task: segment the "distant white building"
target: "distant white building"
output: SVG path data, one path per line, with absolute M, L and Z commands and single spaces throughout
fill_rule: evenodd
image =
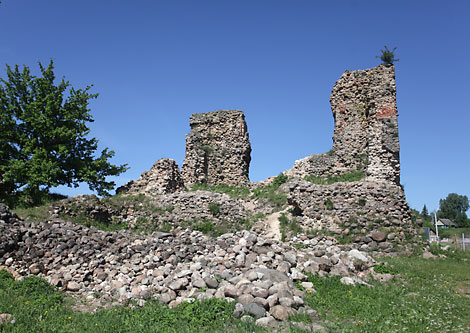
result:
M 456 228 L 457 226 L 454 222 L 448 219 L 440 218 L 442 219 L 438 219 L 437 223 L 436 223 L 438 228 L 446 229 L 451 228 Z

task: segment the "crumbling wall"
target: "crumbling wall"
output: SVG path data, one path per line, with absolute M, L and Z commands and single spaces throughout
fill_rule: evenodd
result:
M 224 184 L 236 186 L 241 186 L 249 183 L 249 166 L 251 159 L 251 147 L 247 130 L 244 113 L 239 110 L 224 110 L 200 114 L 193 114 L 190 119 L 191 132 L 186 136 L 186 154 L 182 169 L 182 174 L 185 185 L 189 186 L 195 183 L 205 183 L 213 185 Z
M 365 169 L 369 179 L 380 180 L 385 180 L 398 185 L 400 181 L 399 148 L 396 96 L 395 71 L 393 65 L 380 65 L 372 69 L 345 72 L 335 85 L 330 98 L 335 124 L 335 129 L 333 139 L 333 147 L 336 157 L 336 168 L 341 171 L 360 169 Z
M 127 184 L 120 187 L 116 190 L 117 194 L 123 193 L 132 194 L 144 194 L 152 196 L 173 193 L 179 190 L 184 190 L 184 184 L 177 163 L 172 159 L 168 159 L 164 158 L 157 161 L 150 170 L 143 173 L 139 179 L 135 181 L 131 181 Z
M 288 201 L 297 217 L 297 221 L 305 231 L 324 231 L 350 238 L 354 242 L 363 244 L 362 250 L 392 250 L 393 244 L 406 242 L 410 237 L 416 236 L 416 230 L 411 218 L 411 212 L 406 201 L 402 187 L 382 181 L 364 181 L 345 183 L 337 183 L 330 185 L 320 185 L 300 180 L 295 180 L 286 184 L 288 195 Z
M 400 181 L 399 146 L 396 101 L 396 93 L 394 65 L 380 65 L 377 67 L 366 70 L 346 71 L 336 83 L 332 91 L 330 99 L 335 125 L 333 140 L 333 148 L 330 153 L 319 155 L 312 155 L 296 162 L 291 170 L 285 171 L 288 175 L 300 177 L 312 174 L 319 176 L 335 175 L 347 173 L 353 171 L 364 171 L 370 180 L 383 180 L 398 185 Z

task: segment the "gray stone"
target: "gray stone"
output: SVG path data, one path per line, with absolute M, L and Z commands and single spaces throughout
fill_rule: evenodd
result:
M 275 319 L 271 317 L 264 317 L 257 319 L 255 322 L 256 325 L 267 328 L 275 328 L 277 327 L 277 323 Z
M 294 298 L 286 297 L 280 297 L 279 300 L 280 305 L 284 306 L 285 307 L 289 307 L 287 308 L 293 307 L 293 306 L 295 303 L 293 299 Z
M 258 304 L 265 308 L 265 309 L 269 309 L 269 304 L 267 300 L 267 299 L 259 297 L 255 297 L 253 301 L 253 302 Z
M 348 251 L 348 257 L 351 259 L 356 259 L 360 261 L 366 262 L 366 263 L 370 261 L 363 253 L 355 249 Z
M 197 278 L 192 281 L 193 286 L 197 288 L 205 288 L 207 286 L 203 279 Z
M 374 241 L 379 242 L 381 242 L 385 240 L 386 238 L 386 234 L 382 232 L 378 231 L 375 231 L 371 233 L 371 237 Z
M 224 289 L 225 296 L 231 297 L 235 298 L 241 295 L 241 291 L 235 286 L 231 285 L 226 285 Z
M 256 303 L 251 303 L 244 305 L 245 312 L 255 317 L 256 318 L 260 318 L 265 316 L 266 312 L 265 308 Z
M 255 297 L 267 298 L 269 295 L 269 294 L 268 290 L 257 287 L 253 287 L 251 291 L 251 294 Z
M 206 278 L 204 278 L 204 282 L 206 283 L 209 288 L 217 288 L 219 284 L 216 279 L 208 277 Z
M 340 279 L 340 281 L 342 284 L 349 285 L 355 285 L 355 280 L 350 277 L 344 277 Z
M 184 280 L 182 279 L 179 279 L 175 280 L 168 285 L 169 288 L 173 290 L 179 290 L 183 288 L 184 286 Z
M 233 311 L 233 316 L 236 318 L 240 318 L 244 313 L 245 312 L 243 304 L 237 303 L 235 305 L 234 313 Z

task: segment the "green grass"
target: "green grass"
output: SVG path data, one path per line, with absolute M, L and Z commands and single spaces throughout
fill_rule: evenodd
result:
M 287 203 L 287 194 L 278 190 L 282 184 L 288 181 L 288 177 L 282 173 L 275 177 L 273 181 L 270 185 L 260 186 L 253 190 L 246 187 L 236 187 L 223 184 L 217 185 L 210 185 L 198 183 L 194 184 L 191 188 L 191 191 L 202 190 L 228 194 L 231 198 L 260 199 L 264 199 L 267 203 L 279 208 L 285 206 Z
M 468 273 L 470 269 L 470 253 L 463 253 L 458 250 L 445 259 L 428 260 L 417 257 L 398 257 L 385 259 L 392 267 L 380 265 L 376 269 L 401 273 L 385 285 L 372 280 L 372 288 L 361 286 L 348 286 L 341 284 L 338 277 L 330 278 L 321 278 L 310 275 L 308 280 L 313 282 L 317 293 L 307 295 L 306 303 L 318 311 L 321 319 L 331 322 L 329 329 L 333 331 L 352 332 L 456 332 L 470 331 L 470 277 Z
M 281 173 L 277 176 L 276 176 L 271 184 L 266 186 L 261 186 L 255 189 L 252 194 L 251 198 L 260 199 L 265 199 L 269 204 L 273 205 L 277 208 L 281 208 L 287 204 L 287 194 L 279 190 L 280 186 L 288 181 L 288 177 Z
M 38 206 L 36 207 L 22 208 L 17 208 L 12 210 L 12 212 L 16 213 L 19 217 L 25 221 L 31 222 L 35 222 L 44 221 L 49 218 L 50 214 L 49 216 L 50 205 L 48 204 L 44 205 Z
M 313 175 L 307 176 L 304 179 L 310 182 L 315 184 L 326 185 L 330 185 L 339 182 L 350 182 L 359 181 L 365 177 L 365 173 L 362 171 L 354 171 L 352 172 L 339 175 L 329 175 L 326 177 L 322 177 Z
M 293 216 L 293 218 L 289 220 L 285 213 L 282 213 L 278 220 L 279 220 L 280 224 L 281 238 L 282 241 L 285 241 L 288 232 L 290 231 L 295 235 L 303 231 L 302 230 L 302 229 Z
M 191 303 L 183 303 L 176 308 L 172 309 L 153 300 L 148 301 L 142 308 L 119 307 L 112 309 L 99 311 L 93 314 L 73 311 L 71 307 L 71 301 L 66 298 L 63 293 L 50 286 L 43 280 L 34 276 L 28 277 L 21 281 L 15 281 L 7 271 L 0 271 L 0 313 L 9 313 L 13 315 L 16 323 L 1 326 L 0 331 L 6 332 L 166 332 L 263 332 L 261 328 L 255 326 L 253 321 L 245 322 L 232 317 L 234 303 L 213 299 Z
M 215 192 L 229 195 L 232 198 L 248 198 L 251 192 L 249 188 L 243 187 L 239 187 L 231 186 L 223 184 L 219 185 L 212 185 L 197 183 L 191 187 L 191 191 L 195 191 L 200 190 Z
M 101 230 L 108 231 L 114 231 L 118 230 L 127 229 L 128 227 L 126 223 L 109 223 L 95 220 L 91 219 L 83 214 L 80 214 L 76 216 L 61 215 L 62 219 L 69 221 L 89 227 L 93 226 Z M 50 217 L 49 213 L 50 208 L 49 204 L 40 206 L 27 208 L 17 208 L 13 210 L 22 220 L 29 222 L 39 222 L 48 220 Z
M 80 214 L 76 216 L 72 216 L 66 215 L 61 214 L 60 216 L 63 220 L 72 222 L 76 224 L 80 224 L 89 227 L 95 227 L 100 230 L 107 231 L 114 231 L 128 229 L 127 223 L 110 223 L 91 219 L 83 214 Z

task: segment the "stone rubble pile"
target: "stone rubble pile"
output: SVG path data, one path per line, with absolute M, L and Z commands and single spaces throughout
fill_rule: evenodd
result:
M 234 316 L 250 315 L 258 319 L 260 324 L 273 324 L 277 320 L 285 320 L 289 314 L 304 312 L 315 316 L 315 311 L 304 306 L 305 293 L 315 292 L 313 285 L 306 281 L 305 273 L 342 276 L 344 283 L 361 282 L 357 274 L 373 271 L 374 260 L 358 250 L 343 251 L 329 239 L 304 241 L 305 248 L 298 249 L 285 243 L 264 239 L 248 231 L 225 234 L 217 238 L 210 238 L 199 232 L 187 229 L 172 233 L 157 232 L 147 235 L 139 235 L 126 231 L 106 232 L 58 220 L 54 220 L 37 223 L 24 222 L 12 215 L 4 206 L 0 206 L 1 244 L 11 244 L 10 239 L 15 239 L 15 246 L 3 246 L 0 255 L 0 265 L 5 265 L 21 275 L 35 274 L 44 277 L 53 285 L 82 296 L 98 308 L 102 302 L 137 300 L 142 305 L 147 298 L 155 297 L 172 307 L 184 301 L 201 300 L 214 297 L 237 301 Z M 303 286 L 303 292 L 293 284 L 297 281 Z

